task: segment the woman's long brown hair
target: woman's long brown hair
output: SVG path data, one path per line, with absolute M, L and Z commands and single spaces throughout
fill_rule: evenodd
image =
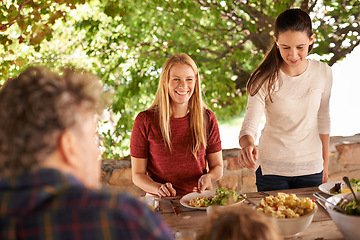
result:
M 262 88 L 263 84 L 267 84 L 267 93 L 271 101 L 271 92 L 274 90 L 276 81 L 277 81 L 280 66 L 283 61 L 278 48 L 274 42 L 273 44 L 266 54 L 264 60 L 252 74 L 249 79 L 247 85 L 247 93 L 253 96 Z M 278 16 L 275 22 L 274 33 L 275 37 L 278 39 L 280 33 L 288 31 L 297 31 L 306 32 L 309 38 L 313 35 L 312 27 L 312 23 L 310 18 L 307 13 L 300 9 L 288 9 L 282 13 Z M 314 45 L 313 44 L 309 45 L 309 53 Z

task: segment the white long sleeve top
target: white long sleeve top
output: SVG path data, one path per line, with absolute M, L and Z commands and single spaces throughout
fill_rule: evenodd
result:
M 249 94 L 246 112 L 239 138 L 245 135 L 250 135 L 256 141 L 258 127 L 262 116 L 265 110 L 266 122 L 260 136 L 258 149 L 259 151 L 259 157 L 256 162 L 257 166 L 261 165 L 262 173 L 266 175 L 297 176 L 319 173 L 323 170 L 322 145 L 319 134 L 330 134 L 330 123 L 329 102 L 331 93 L 332 81 L 332 70 L 327 64 L 319 61 L 310 60 L 307 69 L 300 75 L 295 77 L 291 77 L 287 75 L 280 70 L 276 87 L 271 96 L 273 102 L 272 103 L 267 95 L 266 86 L 263 85 L 259 92 L 251 97 Z

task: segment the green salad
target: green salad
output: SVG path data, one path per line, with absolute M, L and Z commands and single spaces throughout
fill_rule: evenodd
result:
M 360 216 L 360 204 L 356 203 L 356 201 L 354 200 L 350 200 L 346 198 L 344 198 L 340 200 L 337 205 L 338 206 L 344 210 L 345 214 L 350 215 L 355 215 Z M 337 211 L 339 210 L 334 209 Z
M 330 193 L 334 194 L 338 194 L 342 193 L 341 190 L 341 182 L 340 182 L 338 183 L 337 183 L 330 189 Z M 360 192 L 360 179 L 351 178 L 349 181 L 353 187 L 354 184 L 356 186 L 354 190 L 358 192 Z
M 238 202 L 243 199 L 242 197 L 233 190 L 230 190 L 224 187 L 221 188 L 217 189 L 216 188 L 215 194 L 212 196 L 205 199 L 205 205 L 208 206 L 215 205 L 219 205 L 223 206 L 232 204 Z
M 357 180 L 353 178 L 352 177 L 349 181 L 351 182 L 349 183 L 354 183 L 357 187 L 357 192 L 360 192 L 360 179 L 357 179 Z

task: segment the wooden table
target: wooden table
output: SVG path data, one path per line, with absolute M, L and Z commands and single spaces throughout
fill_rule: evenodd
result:
M 180 205 L 179 200 L 174 200 L 174 203 L 179 206 L 180 214 L 176 216 L 169 201 L 164 199 L 160 201 L 160 209 L 159 213 L 162 218 L 172 229 L 175 233 L 190 230 L 201 232 L 206 221 L 207 215 L 206 211 L 189 209 Z M 296 236 L 288 239 L 318 240 L 337 239 L 345 239 L 324 208 L 318 204 L 318 211 L 315 215 L 311 224 L 308 228 Z M 311 188 L 305 188 L 265 192 L 271 195 L 277 195 L 278 192 L 292 193 L 296 194 L 300 198 L 309 197 L 314 200 L 313 193 L 318 192 L 324 196 L 330 197 L 319 191 L 317 187 L 313 187 Z M 248 198 L 257 204 L 265 196 L 260 193 L 256 192 L 246 193 Z

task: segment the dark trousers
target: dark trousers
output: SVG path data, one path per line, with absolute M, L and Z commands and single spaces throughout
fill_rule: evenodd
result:
M 322 184 L 322 178 L 323 172 L 318 173 L 314 174 L 300 176 L 290 177 L 274 175 L 262 175 L 261 166 L 256 171 L 256 183 L 258 192 L 263 191 L 279 190 L 288 189 L 299 188 L 310 187 L 314 187 L 318 186 Z

